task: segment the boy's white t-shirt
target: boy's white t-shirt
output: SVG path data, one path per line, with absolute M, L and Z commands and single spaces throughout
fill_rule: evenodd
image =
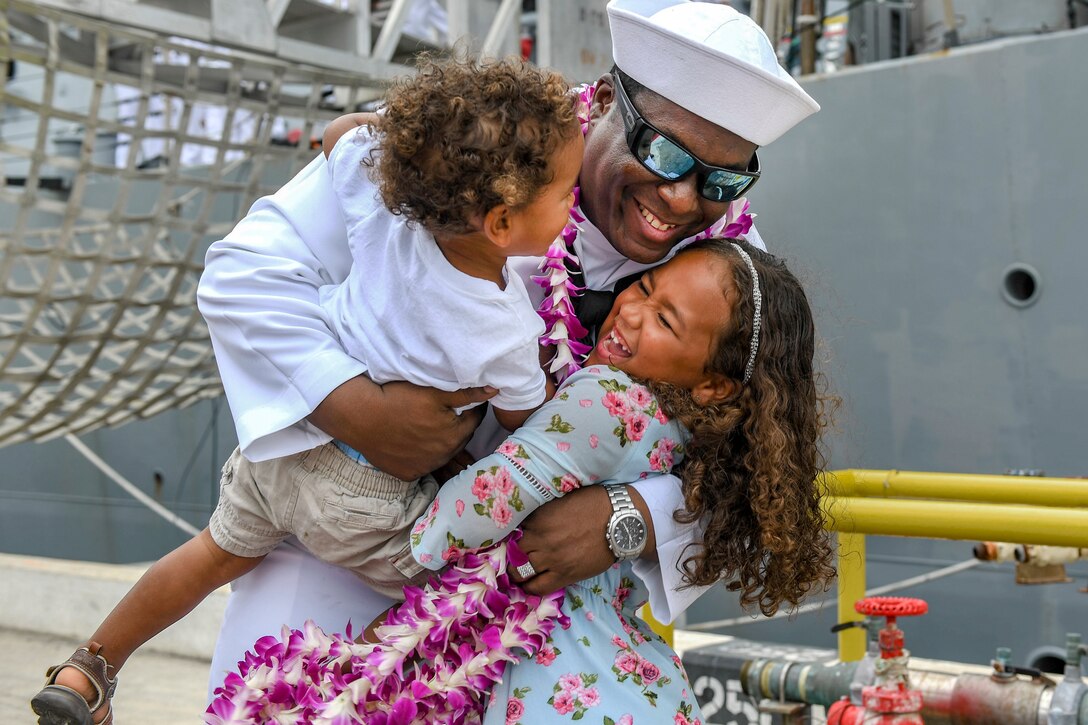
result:
M 363 162 L 377 153 L 377 139 L 366 126 L 345 133 L 327 159 L 330 176 L 345 221 L 353 264 L 345 281 L 320 288 L 319 299 L 327 323 L 350 355 L 365 364 L 368 376 L 378 384 L 400 380 L 448 391 L 488 385 L 500 391 L 491 402 L 502 410 L 527 410 L 542 404 L 546 393 L 545 376 L 540 366 L 538 339 L 546 331 L 521 278 L 505 268 L 506 287 L 465 274 L 447 262 L 432 235 L 421 226 L 387 210 Z

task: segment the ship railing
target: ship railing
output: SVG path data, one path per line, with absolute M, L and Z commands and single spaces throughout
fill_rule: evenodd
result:
M 1032 477 L 881 470 L 848 469 L 829 472 L 820 479 L 825 491 L 821 504 L 828 520 L 827 528 L 838 533 L 838 622 L 859 621 L 864 617 L 854 610 L 854 602 L 866 596 L 865 535 L 897 536 L 957 540 L 992 540 L 1021 544 L 1088 548 L 1088 479 Z M 838 632 L 839 658 L 844 661 L 861 660 L 866 650 L 865 628 L 851 627 Z

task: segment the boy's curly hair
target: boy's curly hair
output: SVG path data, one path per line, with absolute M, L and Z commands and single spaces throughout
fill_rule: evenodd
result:
M 373 162 L 372 176 L 388 209 L 423 225 L 429 232 L 457 234 L 472 230 L 474 221 L 500 203 L 515 209 L 525 206 L 555 177 L 550 161 L 562 142 L 577 133 L 574 101 L 562 76 L 514 58 L 488 61 L 462 60 L 437 61 L 424 56 L 419 62 L 418 74 L 397 80 L 389 90 L 377 122 L 381 151 Z
M 707 369 L 741 382 L 749 356 L 754 310 L 751 273 L 732 243 L 740 245 L 750 255 L 758 273 L 762 297 L 762 323 L 757 356 L 751 379 L 729 400 L 703 408 L 694 403 L 689 392 L 670 385 L 650 384 L 668 414 L 684 424 L 693 434 L 678 472 L 682 480 L 686 507 L 673 515 L 680 523 L 705 522 L 703 545 L 682 563 L 687 585 L 708 585 L 724 579 L 729 589 L 741 592 L 740 602 L 746 608 L 756 603 L 764 615 L 771 616 L 784 601 L 793 609 L 814 586 L 825 592 L 835 574 L 832 564 L 833 552 L 820 505 L 817 476 L 827 465 L 819 446 L 820 432 L 827 424 L 827 407 L 836 401 L 823 393 L 823 377 L 814 372 L 815 339 L 813 318 L 804 290 L 782 261 L 739 239 L 708 239 L 683 250 L 707 249 L 728 261 L 732 278 L 723 281 L 736 299 L 729 326 L 723 333 Z

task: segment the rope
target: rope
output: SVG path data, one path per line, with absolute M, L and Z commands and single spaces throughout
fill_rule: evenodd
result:
M 64 439 L 93 465 L 128 493 L 155 513 L 190 536 L 197 536 L 200 531 L 167 509 L 145 493 L 110 466 L 75 436 L 70 434 L 65 434 Z
M 769 617 L 759 618 L 758 614 L 684 625 L 685 630 L 705 631 L 745 624 L 759 623 L 809 613 L 823 608 L 828 600 L 823 600 L 803 605 L 791 611 L 780 611 Z M 865 591 L 865 597 L 880 595 L 916 586 L 962 572 L 980 564 L 978 559 L 970 559 L 920 575 Z

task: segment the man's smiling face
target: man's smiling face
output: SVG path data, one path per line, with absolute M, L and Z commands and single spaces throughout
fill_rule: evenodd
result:
M 642 263 L 659 262 L 679 242 L 703 230 L 727 213 L 728 203 L 710 201 L 698 195 L 695 173 L 674 184 L 661 179 L 642 166 L 627 146 L 625 130 L 611 75 L 606 75 L 599 81 L 591 110 L 591 124 L 586 140 L 585 159 L 580 177 L 582 210 L 617 250 L 629 259 Z M 655 126 L 704 162 L 718 166 L 744 170 L 757 149 L 756 145 L 686 110 L 651 90 L 642 88 L 632 100 L 639 113 Z

